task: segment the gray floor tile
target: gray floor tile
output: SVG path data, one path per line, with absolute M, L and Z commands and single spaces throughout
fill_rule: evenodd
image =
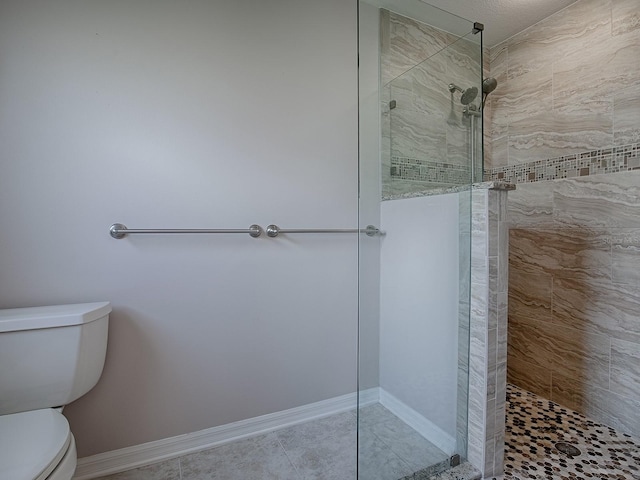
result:
M 311 441 L 289 442 L 285 448 L 287 454 L 295 466 L 300 475 L 300 480 L 356 480 L 356 430 L 352 429 L 333 436 L 329 436 L 318 442 Z
M 391 412 L 380 404 L 376 403 L 359 409 L 358 412 L 358 423 L 359 427 L 365 427 L 373 425 L 384 421 L 388 419 L 392 416 Z
M 285 449 L 293 446 L 302 445 L 313 446 L 328 440 L 333 437 L 342 436 L 356 431 L 356 421 L 354 416 L 348 412 L 342 413 L 292 426 L 275 432 Z
M 180 480 L 180 469 L 179 460 L 178 458 L 147 466 L 112 475 L 101 477 L 95 480 Z
M 362 408 L 358 412 L 360 426 L 359 455 L 356 455 L 357 426 L 356 411 L 342 413 L 297 425 L 264 435 L 249 438 L 166 462 L 102 478 L 103 480 L 355 480 L 358 465 L 361 480 L 397 480 L 445 459 L 447 456 L 379 403 Z
M 388 445 L 383 442 L 369 429 L 361 431 L 359 442 L 358 469 L 359 480 L 397 480 L 403 477 L 414 473 L 414 469 L 388 448 Z
M 181 457 L 182 480 L 298 480 L 299 476 L 284 451 L 274 432 L 269 434 L 253 437 L 224 445 L 205 451 Z
M 413 467 L 415 471 L 421 470 L 434 464 L 439 463 L 447 459 L 448 455 L 426 439 L 416 431 L 396 417 L 393 416 L 383 421 L 364 428 L 368 428 L 391 450 L 402 459 Z

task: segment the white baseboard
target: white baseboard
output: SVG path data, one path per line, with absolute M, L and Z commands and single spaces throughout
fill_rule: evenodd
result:
M 379 392 L 380 403 L 395 415 L 448 455 L 453 455 L 456 451 L 457 444 L 455 438 L 444 431 L 420 414 L 380 387 Z
M 310 404 L 199 431 L 77 459 L 78 463 L 73 480 L 88 480 L 152 464 L 259 434 L 265 433 L 312 420 L 355 409 L 357 401 L 357 393 L 352 393 Z M 360 392 L 360 407 L 379 402 L 379 388 L 373 388 Z

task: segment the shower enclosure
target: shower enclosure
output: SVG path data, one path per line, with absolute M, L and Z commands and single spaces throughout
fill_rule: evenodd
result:
M 466 460 L 469 370 L 471 247 L 471 185 L 482 178 L 482 26 L 418 1 L 359 2 L 360 167 L 360 226 L 380 225 L 385 234 L 375 239 L 361 239 L 359 251 L 359 335 L 358 476 L 359 480 L 419 478 L 448 469 Z

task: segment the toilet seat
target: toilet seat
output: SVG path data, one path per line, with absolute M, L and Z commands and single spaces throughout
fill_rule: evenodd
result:
M 61 413 L 51 409 L 36 410 L 0 416 L 0 478 L 10 480 L 45 480 L 70 479 L 75 469 L 76 458 L 75 451 L 75 442 L 71 434 L 67 420 Z M 68 476 L 64 477 L 68 471 L 72 473 Z

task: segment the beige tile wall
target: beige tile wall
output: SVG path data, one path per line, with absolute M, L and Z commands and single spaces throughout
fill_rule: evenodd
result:
M 498 79 L 498 87 L 489 97 L 486 143 L 491 154 L 487 156 L 485 168 L 519 164 L 614 146 L 640 143 L 640 5 L 637 0 L 582 0 L 494 47 L 489 52 L 490 74 Z
M 640 291 L 640 171 L 634 171 L 544 182 L 519 184 L 516 191 L 510 193 L 508 214 L 510 223 L 508 381 L 640 438 Z
M 521 182 L 509 198 L 510 243 L 508 381 L 640 437 L 640 312 L 640 172 L 608 173 L 638 168 L 637 146 L 640 141 L 640 3 L 636 0 L 581 0 L 489 50 L 490 74 L 500 82 L 488 101 L 485 143 L 489 144 L 484 168 L 515 174 L 508 178 Z M 545 178 L 564 178 L 551 181 L 536 181 Z M 571 155 L 590 153 L 573 160 Z

